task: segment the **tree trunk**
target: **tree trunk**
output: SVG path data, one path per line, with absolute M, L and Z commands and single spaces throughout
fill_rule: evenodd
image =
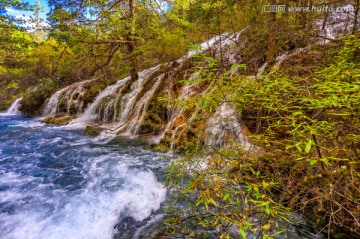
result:
M 267 59 L 268 65 L 272 65 L 275 63 L 276 45 L 276 12 L 270 12 L 269 15 L 269 36 L 268 40 Z M 272 5 L 276 5 L 276 0 L 271 0 L 270 3 Z
M 357 29 L 358 21 L 358 15 L 360 7 L 359 4 L 360 6 L 360 0 L 356 0 L 355 3 L 355 13 L 353 26 L 352 33 L 353 35 Z
M 327 26 L 326 27 L 329 15 L 328 11 L 327 13 L 326 11 L 324 18 L 324 20 L 322 26 L 322 30 L 325 30 Z
M 131 81 L 135 81 L 139 78 L 137 68 L 137 59 L 135 51 L 135 16 L 136 4 L 136 0 L 129 0 L 129 16 L 130 26 L 128 35 L 128 39 L 129 41 L 127 45 L 128 45 L 129 57 L 130 71 Z

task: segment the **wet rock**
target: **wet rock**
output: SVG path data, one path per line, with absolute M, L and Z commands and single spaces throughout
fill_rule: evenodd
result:
M 165 225 L 162 216 L 156 213 L 143 221 L 139 222 L 130 217 L 123 218 L 118 224 L 114 226 L 115 232 L 113 239 L 168 239 L 169 237 L 165 235 L 164 230 L 165 232 Z
M 85 130 L 85 134 L 95 136 L 101 135 L 100 134 L 104 129 L 100 127 L 97 125 L 90 125 L 88 126 L 87 126 Z
M 333 236 L 334 238 L 335 239 L 350 239 L 354 238 L 349 235 L 345 233 L 338 233 Z
M 70 116 L 65 113 L 60 113 L 50 117 L 43 119 L 42 122 L 49 124 L 64 125 L 68 124 L 70 121 L 76 118 L 76 116 Z

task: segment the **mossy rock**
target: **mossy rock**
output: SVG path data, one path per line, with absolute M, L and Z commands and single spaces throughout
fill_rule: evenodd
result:
M 170 137 L 167 135 L 166 135 L 160 140 L 160 144 L 164 145 L 168 147 L 170 146 L 172 141 L 171 137 Z
M 58 111 L 63 112 L 67 112 L 67 101 L 66 99 L 62 99 L 59 103 L 57 107 L 58 107 Z
M 96 125 L 91 125 L 87 126 L 85 130 L 85 134 L 93 136 L 97 136 L 101 134 L 101 133 L 104 129 Z
M 332 238 L 337 239 L 353 239 L 353 237 L 345 233 L 338 233 L 332 236 L 334 237 Z
M 79 100 L 83 100 L 85 106 L 93 102 L 98 94 L 103 90 L 105 89 L 107 85 L 103 82 L 100 80 L 96 80 L 98 81 L 93 81 L 85 84 L 84 86 L 85 90 L 85 94 L 79 98 Z
M 160 131 L 160 126 L 156 124 L 154 124 L 150 122 L 148 120 L 142 124 L 140 128 L 140 134 L 144 134 L 157 133 Z
M 169 149 L 170 148 L 162 144 L 156 145 L 157 144 L 152 144 L 151 146 L 154 151 L 165 152 L 167 152 Z
M 186 142 L 182 142 L 181 145 L 177 146 L 176 149 L 180 152 L 189 152 L 193 150 L 194 148 L 195 150 L 196 144 L 194 142 L 190 141 Z
M 79 92 L 75 92 L 72 97 L 71 100 L 77 100 L 80 95 L 80 93 Z
M 162 118 L 158 117 L 160 116 L 154 113 L 149 113 L 151 114 L 146 115 L 145 119 L 148 119 L 155 123 L 161 123 L 162 120 L 160 119 Z
M 63 114 L 59 114 L 61 115 L 56 115 L 51 117 L 45 118 L 45 119 L 41 121 L 48 124 L 63 125 L 65 125 L 69 123 L 72 120 L 76 118 L 76 116 L 66 116 L 68 115 L 63 116 Z
M 69 112 L 68 113 L 72 114 L 76 114 L 78 111 L 79 110 L 77 106 L 74 102 L 72 102 L 69 108 Z

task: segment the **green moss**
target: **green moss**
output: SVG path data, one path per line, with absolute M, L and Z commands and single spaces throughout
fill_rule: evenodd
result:
M 61 112 L 67 112 L 67 100 L 65 99 L 61 99 L 57 107 L 58 107 L 58 111 Z M 61 96 L 59 97 L 61 98 Z
M 170 137 L 167 135 L 166 135 L 161 139 L 160 144 L 161 144 L 168 147 L 171 145 L 171 141 L 172 141 Z
M 76 118 L 76 116 L 62 116 L 60 117 L 55 116 L 51 117 L 45 118 L 42 122 L 49 124 L 61 125 L 65 125 L 69 123 L 72 120 Z
M 332 238 L 337 239 L 351 239 L 354 238 L 349 235 L 345 233 L 338 233 L 332 236 L 334 237 Z
M 155 113 L 148 113 L 150 114 L 146 115 L 145 119 L 148 119 L 155 123 L 161 123 L 161 118 Z
M 87 126 L 85 130 L 85 134 L 93 136 L 97 136 L 101 134 L 100 133 L 105 129 L 99 127 L 99 126 L 94 125 L 91 125 Z
M 44 80 L 41 84 L 36 87 L 31 87 L 27 89 L 27 91 L 23 97 L 22 101 L 21 99 L 20 111 L 24 113 L 25 115 L 30 116 L 38 116 L 42 114 L 42 113 L 41 109 L 46 99 L 50 97 L 56 90 L 54 82 L 51 80 Z
M 151 145 L 151 146 L 154 151 L 167 152 L 169 149 L 170 148 L 162 144 L 157 145 L 153 144 L 155 145 Z
M 155 124 L 151 122 L 148 120 L 143 124 L 141 125 L 140 130 L 140 134 L 144 134 L 157 133 L 160 131 L 160 126 L 157 124 Z
M 67 112 L 71 114 L 75 114 L 79 111 L 78 110 L 77 106 L 73 103 L 72 102 L 69 108 L 69 112 Z

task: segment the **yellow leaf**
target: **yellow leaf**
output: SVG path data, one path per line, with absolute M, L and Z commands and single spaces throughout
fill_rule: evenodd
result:
M 263 229 L 268 230 L 269 229 L 271 225 L 270 224 L 266 224 L 262 226 Z

